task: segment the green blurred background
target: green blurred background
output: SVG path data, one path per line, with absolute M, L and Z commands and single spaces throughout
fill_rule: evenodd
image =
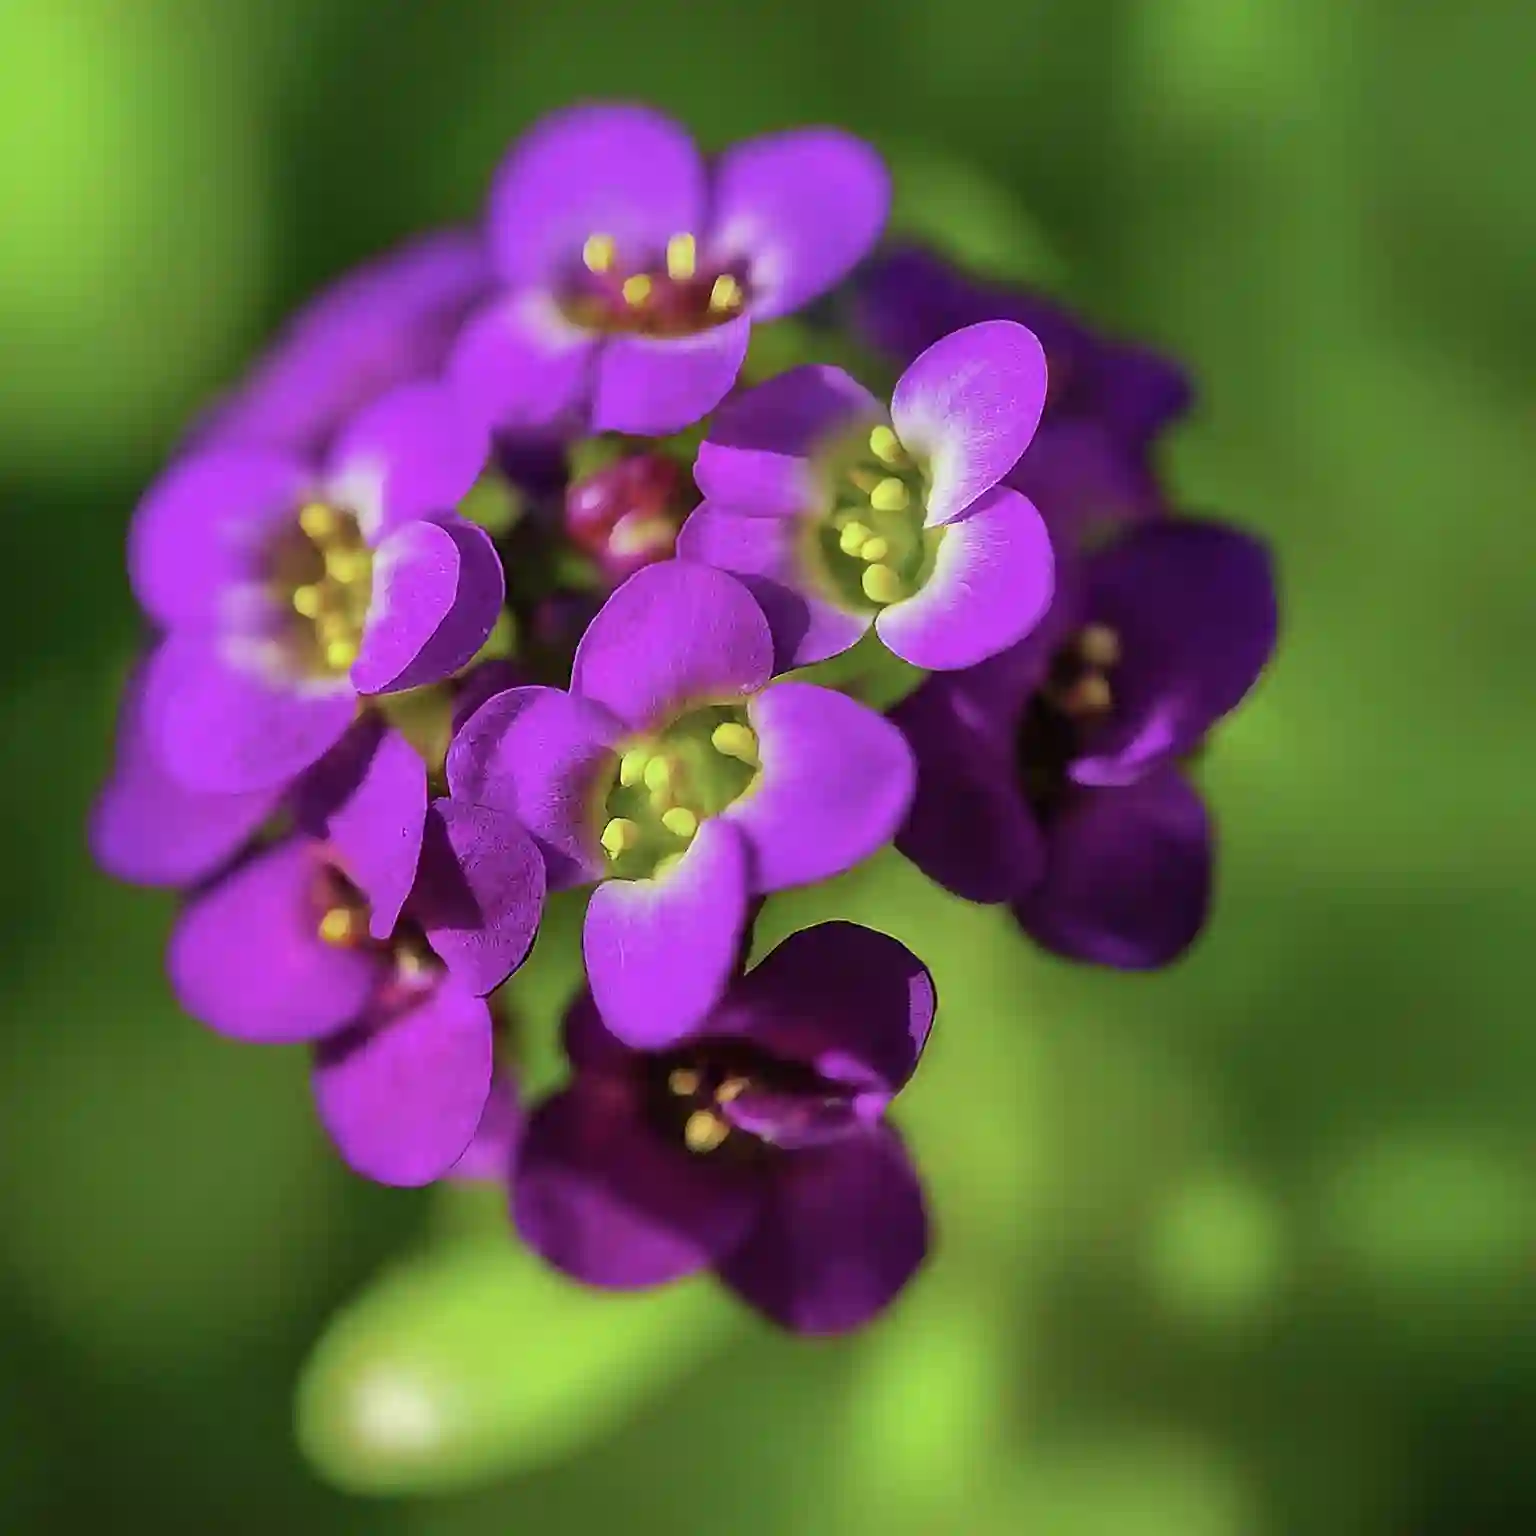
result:
M 1013 1536 L 1482 1536 L 1536 1528 L 1536 1022 L 1533 1017 L 1533 452 L 1534 8 L 1515 0 L 1457 7 L 1402 0 L 591 0 L 557 7 L 459 0 L 8 0 L 0 6 L 0 529 L 3 544 L 4 1024 L 0 1092 L 0 1531 L 71 1532 L 112 1513 L 166 1532 L 582 1532 Z M 1262 529 L 1280 551 L 1288 632 L 1279 664 L 1206 765 L 1225 836 L 1217 922 L 1190 961 L 1158 979 L 1089 974 L 1024 955 L 1002 919 L 939 898 L 896 859 L 773 911 L 775 934 L 825 914 L 858 915 L 915 943 L 937 972 L 944 1015 L 904 1117 L 929 1173 L 944 1240 L 925 1275 L 885 1323 L 836 1347 L 779 1339 L 701 1284 L 637 1302 L 593 1300 L 543 1278 L 500 1240 L 496 1199 L 391 1193 L 347 1176 L 313 1127 L 301 1053 L 226 1044 L 176 1013 L 158 971 L 170 902 L 108 886 L 85 862 L 80 822 L 105 760 L 112 700 L 136 637 L 120 551 L 128 511 L 188 417 L 309 291 L 421 225 L 470 216 L 505 143 L 537 114 L 579 95 L 639 94 L 685 116 L 707 144 L 809 118 L 843 122 L 892 150 L 914 215 L 1001 269 L 1039 273 L 1093 316 L 1187 356 L 1203 394 L 1169 461 L 1186 503 Z M 437 1257 L 355 1309 L 311 1370 L 296 1449 L 293 1384 L 328 1320 L 400 1252 L 429 1243 Z M 522 992 L 547 1014 L 571 967 L 546 943 Z M 337 1490 L 449 1489 L 383 1504 Z

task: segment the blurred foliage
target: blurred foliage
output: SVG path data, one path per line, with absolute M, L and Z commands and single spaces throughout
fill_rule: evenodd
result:
M 0 1530 L 65 1533 L 126 1510 L 162 1531 L 480 1534 L 511 1530 L 1131 1536 L 1498 1533 L 1536 1527 L 1532 993 L 1531 571 L 1536 568 L 1530 380 L 1534 8 L 1507 0 L 1460 8 L 1359 0 L 847 0 L 382 6 L 371 0 L 11 0 L 0 8 L 0 452 L 3 673 L 5 1035 L 0 1083 Z M 136 636 L 120 546 L 133 498 L 210 390 L 232 377 L 283 313 L 330 276 L 424 223 L 469 217 L 506 142 L 538 113 L 580 95 L 643 95 L 687 117 L 707 143 L 804 119 L 838 120 L 887 146 L 905 175 L 901 213 L 990 269 L 1044 278 L 1093 316 L 1187 356 L 1203 399 L 1171 462 L 1189 506 L 1233 515 L 1275 540 L 1285 584 L 1287 641 L 1276 671 L 1210 756 L 1205 776 L 1225 831 L 1215 928 L 1188 962 L 1161 978 L 1088 975 L 1024 953 L 1003 919 L 936 895 L 894 856 L 772 911 L 761 943 L 823 915 L 857 915 L 914 943 L 934 964 L 944 1015 L 904 1119 L 930 1178 L 943 1240 L 925 1276 L 886 1322 L 835 1347 L 781 1340 L 700 1285 L 629 1304 L 564 1290 L 499 1243 L 500 1200 L 377 1191 L 341 1172 L 311 1121 L 302 1056 L 223 1043 L 175 1014 L 157 970 L 168 903 L 110 887 L 87 868 L 79 828 L 106 753 L 112 697 Z M 319 1484 L 295 1448 L 294 1385 L 307 1358 L 300 1442 L 342 1487 L 446 1489 L 499 1465 L 509 1476 L 472 1493 L 366 1504 Z M 571 974 L 557 950 L 565 914 L 517 993 L 548 1021 Z

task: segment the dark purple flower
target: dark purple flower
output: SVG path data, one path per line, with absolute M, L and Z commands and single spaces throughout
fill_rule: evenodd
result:
M 1160 435 L 1189 409 L 1192 388 L 1182 367 L 1152 350 L 1100 337 L 1064 308 L 1023 287 L 974 280 L 931 252 L 905 245 L 880 253 L 860 270 L 852 292 L 852 321 L 861 337 L 902 365 L 952 330 L 991 319 L 1009 319 L 1028 326 L 1042 343 L 1049 366 L 1049 387 L 1039 432 L 1006 482 L 1033 499 L 1058 537 L 1074 544 L 1096 541 L 1122 525 L 1162 514 L 1167 507 L 1152 464 L 1152 451 Z
M 451 510 L 472 486 L 488 454 L 487 437 L 448 391 L 432 385 L 409 385 L 381 398 L 349 424 L 321 465 L 282 451 L 212 447 L 182 460 L 153 486 L 136 512 L 130 539 L 130 569 L 138 601 L 166 634 L 143 680 L 146 730 L 167 773 L 190 789 L 225 794 L 256 792 L 290 781 L 333 746 L 352 723 L 362 697 L 409 690 L 445 678 L 469 661 L 488 637 L 501 610 L 505 581 L 489 535 Z
M 666 1051 L 634 1052 L 605 1027 L 588 993 L 577 998 L 566 1018 L 566 1045 L 574 1070 L 572 1085 L 533 1110 L 513 1183 L 513 1215 L 522 1238 L 562 1271 L 593 1286 L 626 1289 L 654 1286 L 710 1267 L 746 1301 L 783 1327 L 811 1335 L 839 1334 L 867 1322 L 895 1298 L 924 1259 L 929 1235 L 922 1188 L 885 1110 L 916 1068 L 936 1009 L 934 986 L 923 964 L 894 938 L 838 921 L 796 933 L 732 986 L 709 1016 L 693 1022 Z
M 733 147 L 708 168 L 688 134 L 667 117 L 637 106 L 594 104 L 551 115 L 517 144 L 498 173 L 489 204 L 489 241 L 502 291 L 470 322 L 450 366 L 468 394 L 498 426 L 560 425 L 659 436 L 685 428 L 711 410 L 733 385 L 746 352 L 751 322 L 788 315 L 836 284 L 872 246 L 884 224 L 889 198 L 888 177 L 873 150 L 834 128 L 812 128 L 764 136 Z
M 970 901 L 1011 903 L 1020 923 L 1040 944 L 1069 957 L 1133 970 L 1165 965 L 1185 950 L 1204 925 L 1211 881 L 1211 833 L 1204 805 L 1179 768 L 1215 723 L 1247 695 L 1272 653 L 1278 626 L 1269 554 L 1258 540 L 1220 524 L 1179 519 L 1143 524 L 1085 560 L 1072 581 L 1062 587 L 1045 625 L 1026 642 L 978 667 L 930 679 L 894 711 L 919 760 L 918 794 L 897 846 L 931 878 Z
M 315 460 L 323 455 L 336 431 L 373 401 L 398 385 L 428 380 L 438 374 L 470 308 L 490 290 L 490 264 L 479 236 L 453 229 L 422 237 L 348 274 L 302 308 L 239 387 L 200 423 L 194 438 L 196 445 L 280 450 Z
M 799 682 L 772 683 L 773 648 L 768 623 L 745 587 L 721 571 L 671 560 L 637 572 L 609 598 L 577 648 L 570 689 L 522 688 L 500 694 L 469 720 L 448 753 L 448 777 L 454 805 L 504 807 L 532 832 L 545 854 L 552 889 L 598 882 L 585 917 L 584 953 L 591 986 L 610 1028 L 636 1047 L 664 1046 L 708 1014 L 733 969 L 751 895 L 825 879 L 858 863 L 888 841 L 905 816 L 912 790 L 912 759 L 900 732 L 887 720 L 841 693 Z
M 433 807 L 422 870 L 403 915 L 381 940 L 364 897 L 342 873 L 322 842 L 296 835 L 262 849 L 196 897 L 185 910 L 171 938 L 167 965 L 180 1003 L 194 1018 L 235 1039 L 263 1043 L 315 1042 L 315 1090 L 321 1118 L 346 1160 L 357 1170 L 385 1184 L 418 1185 L 437 1179 L 459 1162 L 482 1120 L 493 1079 L 492 1022 L 481 950 L 492 942 L 511 969 L 522 962 L 536 931 L 543 894 L 542 864 L 529 839 L 504 817 L 493 835 L 483 812 L 466 828 L 460 808 Z M 466 833 L 496 844 L 500 906 L 494 914 L 476 914 L 474 856 L 462 856 Z M 514 860 L 519 866 L 515 883 L 506 874 Z
M 888 412 L 845 372 L 824 365 L 794 368 L 728 401 L 715 418 L 697 459 L 696 478 L 706 501 L 690 516 L 677 545 L 682 558 L 730 570 L 747 583 L 771 620 L 780 667 L 807 665 L 845 650 L 873 626 L 888 648 L 916 666 L 939 671 L 969 666 L 1017 642 L 1039 622 L 1051 599 L 1054 559 L 1045 524 L 1026 496 L 1000 485 L 1034 435 L 1046 389 L 1045 357 L 1030 330 L 1011 322 L 994 320 L 950 334 L 923 352 L 901 376 Z

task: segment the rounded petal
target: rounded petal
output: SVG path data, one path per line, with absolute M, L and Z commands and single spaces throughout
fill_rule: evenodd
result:
M 410 905 L 430 944 L 459 982 L 476 995 L 486 996 L 521 966 L 532 946 L 540 921 L 545 890 L 544 863 L 536 844 L 518 821 L 504 810 L 438 798 L 428 812 L 420 875 Z
M 791 516 L 814 508 L 818 489 L 807 462 L 825 442 L 839 437 L 857 423 L 883 420 L 884 409 L 872 395 L 840 368 L 806 364 L 783 372 L 725 401 L 710 423 L 708 436 L 698 450 L 694 477 L 703 496 L 723 510 L 751 516 Z
M 500 297 L 477 312 L 467 323 L 450 357 L 447 370 L 456 392 L 476 414 L 496 427 L 535 431 L 583 426 L 590 394 L 598 337 L 566 320 L 547 292 L 527 290 Z
M 823 880 L 855 866 L 892 839 L 904 820 L 912 798 L 915 774 L 912 752 L 898 727 L 874 710 L 834 690 L 799 682 L 780 682 L 763 691 L 748 706 L 749 719 L 758 736 L 762 771 L 755 787 L 724 814 L 746 836 L 751 852 L 749 875 L 753 891 L 766 892 Z
M 1044 839 L 1022 796 L 1011 735 L 962 689 L 951 684 L 952 674 L 932 678 L 897 706 L 892 715 L 913 749 L 917 766 L 916 790 L 908 818 L 896 839 L 896 847 L 928 877 L 958 896 L 979 903 L 1000 903 L 1029 888 L 1044 872 Z
M 874 1097 L 879 1109 L 909 1080 L 924 1049 L 938 1004 L 933 979 L 922 961 L 897 939 L 858 924 L 834 920 L 791 934 L 731 989 L 727 1001 L 710 1022 L 710 1033 L 751 1038 L 782 1059 L 804 1063 L 823 1077 Z
M 526 1121 L 515 1080 L 506 1072 L 495 1076 L 479 1123 L 468 1147 L 449 1171 L 447 1177 L 456 1181 L 504 1183 L 510 1180 L 520 1148 Z
M 578 1079 L 573 1087 L 541 1104 L 531 1115 L 513 1182 L 512 1214 L 519 1236 L 556 1268 L 585 1284 L 612 1289 L 639 1289 L 675 1280 L 707 1268 L 740 1239 L 751 1223 L 756 1206 L 757 1187 L 722 1160 L 694 1155 L 657 1137 L 635 1095 L 610 1079 Z
M 365 951 L 326 944 L 319 936 L 319 845 L 294 837 L 261 852 L 194 899 L 180 917 L 169 943 L 167 966 L 176 998 L 188 1013 L 222 1034 L 257 1043 L 281 1043 L 316 1039 L 333 1033 L 360 1017 L 379 979 L 378 959 Z
M 326 480 L 335 495 L 355 512 L 367 542 L 375 546 L 400 527 L 422 517 L 451 512 L 475 483 L 490 454 L 490 435 L 482 421 L 446 386 L 420 383 L 398 387 L 364 409 L 343 431 L 328 461 Z
M 705 170 L 692 140 L 681 126 L 653 110 L 631 105 L 592 105 L 573 108 L 546 116 L 516 143 L 497 173 L 489 201 L 489 229 L 493 256 L 499 273 L 509 285 L 542 285 L 579 260 L 585 241 L 592 235 L 610 236 L 626 265 L 638 265 L 662 251 L 671 235 L 700 232 L 705 206 Z
M 146 683 L 145 709 L 150 735 L 170 775 L 189 787 L 211 793 L 243 793 L 285 785 L 317 761 L 342 737 L 355 716 L 358 701 L 350 684 L 322 686 L 300 684 L 230 660 L 214 636 L 197 632 L 173 633 L 161 647 Z
M 983 495 L 962 518 L 945 528 L 929 579 L 915 596 L 881 610 L 875 621 L 877 633 L 889 649 L 910 663 L 934 672 L 967 668 L 1010 648 L 1033 631 L 1049 609 L 1055 586 L 1055 557 L 1044 520 L 1029 499 L 1007 487 L 996 487 Z
M 490 1013 L 484 1001 L 445 976 L 402 1011 L 364 1024 L 320 1045 L 315 1065 L 314 1090 L 321 1121 L 347 1163 L 364 1176 L 391 1186 L 418 1186 L 433 1182 L 453 1168 L 470 1144 L 481 1121 L 490 1093 L 493 1071 L 493 1033 Z
M 351 670 L 352 683 L 362 694 L 397 692 L 442 681 L 471 661 L 490 635 L 501 612 L 506 589 L 503 568 L 489 532 L 455 515 L 438 520 L 403 524 L 386 538 L 375 555 L 372 596 L 359 654 Z
M 1132 970 L 1157 968 L 1173 961 L 1191 944 L 1203 926 L 1209 906 L 1212 862 L 1211 828 L 1200 796 L 1170 763 L 1135 783 L 1121 787 L 1083 790 L 1071 796 L 1049 828 L 1045 878 L 1014 904 L 1019 921 L 1037 942 L 1068 958 Z
M 789 314 L 836 286 L 875 245 L 887 217 L 891 192 L 889 174 L 875 149 L 850 134 L 832 128 L 807 128 L 762 136 L 725 151 L 715 167 L 710 254 L 727 260 L 746 258 L 753 316 L 768 320 Z
M 306 468 L 288 455 L 269 451 L 211 449 L 178 462 L 151 487 L 135 511 L 128 538 L 129 573 L 135 597 L 151 619 L 161 626 L 217 627 L 225 613 L 231 590 L 261 580 L 261 562 L 269 539 L 283 523 L 295 517 L 305 486 Z
M 717 1003 L 734 969 L 747 910 L 748 854 L 740 834 L 723 819 L 705 820 L 680 863 L 660 879 L 631 881 L 608 879 L 595 888 L 586 915 L 583 939 L 584 960 L 594 1000 L 607 1029 L 622 1042 L 637 1049 L 660 1050 L 694 1033 Z
M 532 834 L 545 858 L 550 889 L 564 888 L 600 878 L 604 865 L 592 824 L 591 787 L 621 730 L 607 711 L 562 690 L 542 687 L 510 689 L 485 702 L 457 732 L 448 752 L 446 773 L 454 800 L 493 806 L 511 813 Z
M 1035 433 L 1046 400 L 1046 355 L 1032 331 L 1010 320 L 981 321 L 945 336 L 924 351 L 904 372 L 892 396 L 891 417 L 895 430 L 908 451 L 927 458 L 931 480 L 926 519 L 930 526 L 951 522 L 1014 467 Z
M 745 315 L 691 335 L 665 337 L 621 334 L 608 337 L 597 354 L 591 424 L 593 432 L 611 432 L 642 436 L 661 436 L 681 431 L 699 421 L 719 404 L 735 383 L 747 352 L 751 323 Z
M 1058 550 L 1079 551 L 1099 547 L 1129 526 L 1165 513 L 1163 494 L 1142 453 L 1129 451 L 1100 419 L 1047 417 L 1016 468 L 1008 475 L 1006 483 L 1030 497 L 1045 519 Z
M 923 1262 L 928 1247 L 928 1220 L 921 1186 L 895 1130 L 881 1126 L 858 1137 L 784 1156 L 778 1161 L 760 1213 L 747 1239 L 716 1264 L 721 1278 L 745 1300 L 775 1322 L 796 1333 L 823 1337 L 843 1333 L 869 1322 L 895 1299 Z
M 216 870 L 244 846 L 279 805 L 282 786 L 233 795 L 204 794 L 188 790 L 168 774 L 147 731 L 144 707 L 144 682 L 151 659 L 128 680 L 119 711 L 115 760 L 110 777 L 98 796 L 90 813 L 89 840 L 93 858 L 112 877 L 135 885 L 174 887 L 190 885 Z
M 821 595 L 801 568 L 800 554 L 804 530 L 800 520 L 788 517 L 742 516 L 705 503 L 692 512 L 679 532 L 676 548 L 678 558 L 730 572 L 746 586 L 768 620 L 775 648 L 774 673 L 821 661 L 852 647 L 869 628 L 870 616 L 843 609 Z
M 571 691 L 606 708 L 627 725 L 641 729 L 660 723 L 690 706 L 737 700 L 758 691 L 773 673 L 773 642 L 768 622 L 746 587 L 729 575 L 695 563 L 673 560 L 646 567 L 632 576 L 609 597 L 580 640 L 573 663 Z
M 588 986 L 584 985 L 572 999 L 565 1012 L 562 1024 L 562 1044 L 568 1060 L 575 1071 L 585 1075 L 606 1073 L 612 1075 L 627 1073 L 635 1068 L 637 1053 L 613 1036 L 604 1023 Z

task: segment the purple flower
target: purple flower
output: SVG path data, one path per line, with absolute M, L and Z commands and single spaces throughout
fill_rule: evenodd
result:
M 632 105 L 578 107 L 546 118 L 516 145 L 496 177 L 489 208 L 489 240 L 503 291 L 472 319 L 450 365 L 467 392 L 498 425 L 527 427 L 569 423 L 597 430 L 659 436 L 688 426 L 712 409 L 730 389 L 745 356 L 751 323 L 787 315 L 831 288 L 868 252 L 883 226 L 889 199 L 888 178 L 876 154 L 858 139 L 826 127 L 767 135 L 733 147 L 708 169 L 686 131 L 659 113 Z
M 560 1270 L 596 1287 L 627 1289 L 656 1285 L 711 1267 L 742 1298 L 785 1328 L 812 1335 L 838 1334 L 867 1322 L 894 1299 L 924 1259 L 929 1235 L 921 1186 L 885 1110 L 917 1066 L 936 1008 L 934 986 L 923 964 L 894 938 L 837 921 L 796 933 L 732 986 L 712 1013 L 679 1035 L 667 1051 L 636 1053 L 606 1029 L 588 993 L 579 997 L 566 1017 L 566 1045 L 574 1070 L 572 1085 L 533 1110 L 513 1184 L 513 1213 L 521 1236 Z
M 897 846 L 930 877 L 962 897 L 979 902 L 1010 902 L 1022 927 L 1042 945 L 1067 957 L 1128 969 L 1156 968 L 1177 958 L 1198 935 L 1207 914 L 1211 876 L 1211 833 L 1204 805 L 1179 768 L 1215 723 L 1247 695 L 1271 655 L 1278 627 L 1269 554 L 1255 538 L 1219 524 L 1180 519 L 1143 524 L 1084 560 L 1080 573 L 1060 590 L 1046 624 L 1024 644 L 975 668 L 932 678 L 893 712 L 919 759 L 918 791 Z
M 747 582 L 772 622 L 780 667 L 810 664 L 845 650 L 873 626 L 888 648 L 916 666 L 941 671 L 969 666 L 1023 638 L 1039 621 L 1051 599 L 1054 560 L 1045 524 L 1027 497 L 998 483 L 1014 466 L 1035 431 L 1046 389 L 1045 359 L 1031 331 L 1011 321 L 992 321 L 949 334 L 924 351 L 901 376 L 888 413 L 845 372 L 821 365 L 795 368 L 727 402 L 715 418 L 697 459 L 696 478 L 706 500 L 690 517 L 677 544 L 681 557 L 732 571 Z
M 639 1048 L 665 1046 L 706 1016 L 733 970 L 751 896 L 827 878 L 860 862 L 889 840 L 905 815 L 912 791 L 912 762 L 902 734 L 889 721 L 842 694 L 800 682 L 772 683 L 772 640 L 767 622 L 745 586 L 721 572 L 672 560 L 637 572 L 609 598 L 577 648 L 570 691 L 524 687 L 501 694 L 479 709 L 455 739 L 446 766 L 454 805 L 504 807 L 532 832 L 544 851 L 552 889 L 600 881 L 587 906 L 584 957 L 596 1001 L 613 1032 Z
M 882 252 L 862 268 L 851 295 L 853 327 L 870 343 L 903 365 L 949 331 L 990 319 L 1009 319 L 1028 326 L 1043 344 L 1049 368 L 1049 387 L 1039 432 L 1006 482 L 1034 500 L 1058 538 L 1073 544 L 1096 542 L 1124 524 L 1163 514 L 1167 507 L 1151 459 L 1159 435 L 1188 410 L 1192 393 L 1186 373 L 1176 363 L 1151 350 L 1102 338 L 1064 309 L 1026 288 L 976 281 L 924 249 L 908 246 Z
M 178 999 L 190 1014 L 228 1037 L 259 1043 L 315 1042 L 314 1088 L 322 1121 L 351 1167 L 379 1182 L 414 1186 L 436 1180 L 460 1161 L 482 1121 L 491 1087 L 494 1043 L 482 951 L 489 932 L 510 969 L 521 963 L 536 932 L 543 892 L 542 864 L 530 840 L 505 817 L 493 834 L 483 809 L 466 829 L 459 808 L 433 807 L 420 875 L 402 916 L 381 940 L 366 901 L 318 840 L 294 835 L 259 851 L 191 901 L 169 942 L 168 967 Z M 461 855 L 467 829 L 482 843 L 495 840 L 501 906 L 490 923 L 475 909 L 475 858 Z M 515 859 L 519 879 L 506 878 Z
M 525 1130 L 526 1120 L 516 1081 L 510 1072 L 503 1070 L 495 1076 L 480 1120 L 471 1142 L 445 1177 L 456 1182 L 483 1182 L 504 1184 L 511 1178 Z
M 197 445 L 280 450 L 314 460 L 324 454 L 337 430 L 370 403 L 398 385 L 431 379 L 441 370 L 468 310 L 490 289 L 490 264 L 478 236 L 454 229 L 422 237 L 346 275 L 301 310 L 246 379 L 200 423 L 193 437 Z
M 360 697 L 403 691 L 444 679 L 470 660 L 491 633 L 503 601 L 503 571 L 488 534 L 451 511 L 475 481 L 489 450 L 486 436 L 448 391 L 432 385 L 407 385 L 378 400 L 347 426 L 322 464 L 275 450 L 207 448 L 180 461 L 151 489 L 137 510 L 130 538 L 130 569 L 138 601 L 166 634 L 143 679 L 144 723 L 165 772 L 191 790 L 228 794 L 258 792 L 292 780 L 338 741 L 357 715 Z

